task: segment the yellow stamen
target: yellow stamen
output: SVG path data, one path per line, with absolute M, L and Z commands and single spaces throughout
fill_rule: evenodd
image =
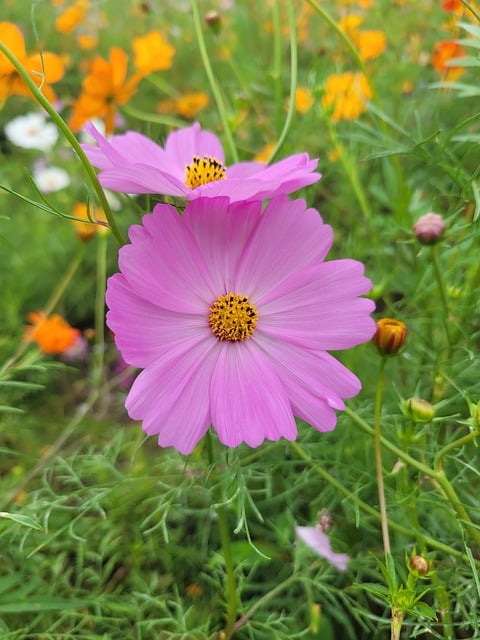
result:
M 186 166 L 186 174 L 185 183 L 189 188 L 194 189 L 199 186 L 212 182 L 224 179 L 226 176 L 226 169 L 224 165 L 216 159 L 206 155 L 202 158 L 199 156 L 194 156 L 192 163 Z
M 248 339 L 253 333 L 257 324 L 258 314 L 255 306 L 250 302 L 248 297 L 241 294 L 236 294 L 230 293 L 226 295 L 219 296 L 209 309 L 209 323 L 213 333 L 222 341 L 226 340 L 231 341 L 235 341 Z

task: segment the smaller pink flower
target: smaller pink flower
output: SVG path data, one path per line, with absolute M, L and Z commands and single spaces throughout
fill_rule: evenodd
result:
M 329 562 L 340 571 L 345 571 L 350 558 L 347 554 L 336 553 L 332 550 L 330 541 L 328 535 L 318 526 L 304 527 L 298 526 L 295 527 L 296 535 L 314 551 L 323 558 Z
M 318 159 L 311 160 L 306 153 L 292 155 L 269 166 L 260 162 L 242 162 L 226 166 L 223 148 L 218 137 L 209 131 L 202 130 L 198 123 L 170 133 L 163 148 L 142 134 L 131 131 L 105 139 L 90 122 L 84 130 L 96 140 L 98 146 L 87 144 L 82 146 L 90 162 L 101 171 L 98 177 L 103 187 L 119 192 L 134 194 L 154 193 L 194 200 L 201 196 L 228 196 L 231 202 L 266 199 L 276 195 L 289 194 L 319 180 L 321 175 L 315 172 L 318 163 Z

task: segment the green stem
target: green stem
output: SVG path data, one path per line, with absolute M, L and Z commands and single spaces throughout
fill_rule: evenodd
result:
M 298 443 L 294 441 L 289 443 L 290 447 L 321 477 L 338 491 L 344 495 L 363 511 L 381 522 L 381 514 L 367 503 L 362 500 L 353 492 L 352 492 L 313 460 Z M 443 552 L 447 555 L 452 555 L 459 558 L 466 559 L 466 556 L 457 550 L 425 535 L 418 530 L 414 530 L 410 527 L 406 527 L 390 520 L 389 527 L 394 530 L 409 537 L 413 535 L 422 540 L 425 545 Z
M 381 525 L 384 550 L 386 555 L 391 553 L 385 495 L 384 484 L 383 471 L 381 453 L 381 424 L 382 398 L 384 383 L 384 374 L 386 358 L 382 357 L 380 361 L 380 365 L 376 391 L 374 420 L 375 427 L 374 431 L 375 457 L 377 482 L 379 501 L 379 505 L 381 517 Z
M 290 35 L 290 85 L 289 104 L 286 119 L 275 148 L 270 157 L 268 162 L 271 163 L 277 156 L 288 135 L 295 112 L 295 98 L 297 83 L 298 57 L 297 52 L 297 46 L 295 18 L 291 1 L 287 0 L 286 4 L 288 15 Z M 280 71 L 278 68 L 278 73 L 280 76 Z
M 229 148 L 232 162 L 238 162 L 238 155 L 229 124 L 222 96 L 215 77 L 207 50 L 203 33 L 202 28 L 200 15 L 197 0 L 192 0 L 192 8 L 194 25 L 199 49 L 204 67 L 219 114 Z
M 438 245 L 433 245 L 431 248 L 431 252 L 432 264 L 443 313 L 443 321 L 447 342 L 450 348 L 452 343 L 448 323 L 450 314 L 447 295 L 444 284 L 441 270 L 438 258 Z
M 441 471 L 443 460 L 450 452 L 476 439 L 480 435 L 480 431 L 473 431 L 468 434 L 456 440 L 440 449 L 436 455 L 434 461 L 434 468 L 437 472 Z
M 91 378 L 93 386 L 100 386 L 102 379 L 105 348 L 105 331 L 104 327 L 105 319 L 105 304 L 107 261 L 108 236 L 100 232 L 97 236 L 97 252 L 95 306 L 95 333 L 94 356 L 92 362 L 92 373 Z
M 66 123 L 62 118 L 55 110 L 36 85 L 20 62 L 8 48 L 0 41 L 0 50 L 10 61 L 37 101 L 50 116 L 67 140 L 78 156 L 90 180 L 98 198 L 100 204 L 104 211 L 111 230 L 116 239 L 120 245 L 125 243 L 118 229 L 112 212 L 102 187 L 99 182 L 95 171 L 75 136 Z
M 220 537 L 225 568 L 226 582 L 225 581 L 226 604 L 226 613 L 225 626 L 222 636 L 223 640 L 229 640 L 232 636 L 235 630 L 235 625 L 237 614 L 238 602 L 233 558 L 231 549 L 230 532 L 228 522 L 227 512 L 221 492 L 213 448 L 211 435 L 208 431 L 206 441 L 210 471 L 210 477 L 212 480 L 212 490 L 215 500 L 213 507 L 216 511 L 218 519 Z
M 455 492 L 451 484 L 444 474 L 443 470 L 434 469 L 420 462 L 397 447 L 384 438 L 380 437 L 381 444 L 394 453 L 401 460 L 412 467 L 417 469 L 422 474 L 430 478 L 434 484 L 440 491 L 457 515 L 464 521 L 465 527 L 476 543 L 480 546 L 480 532 L 474 526 L 469 516 Z M 373 436 L 375 432 L 367 423 L 347 407 L 344 412 L 359 426 L 367 433 Z

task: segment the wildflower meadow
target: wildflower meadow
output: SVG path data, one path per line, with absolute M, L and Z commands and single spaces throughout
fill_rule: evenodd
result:
M 0 22 L 0 640 L 335 640 L 480 639 L 480 306 L 480 56 L 480 6 L 473 0 L 124 0 L 3 0 Z

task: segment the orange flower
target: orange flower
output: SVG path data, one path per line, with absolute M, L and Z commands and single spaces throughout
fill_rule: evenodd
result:
M 342 120 L 353 120 L 360 116 L 366 109 L 366 103 L 372 96 L 372 92 L 369 84 L 364 75 L 358 72 L 345 72 L 343 73 L 330 75 L 326 81 L 324 94 L 322 99 L 322 103 L 324 107 L 333 109 L 332 114 L 332 119 L 336 122 Z
M 56 29 L 61 33 L 66 34 L 70 33 L 85 20 L 86 15 L 89 8 L 89 4 L 88 0 L 77 0 L 74 4 L 61 13 L 56 20 Z
M 376 30 L 369 30 L 361 31 L 357 28 L 362 24 L 363 20 L 360 16 L 351 15 L 344 18 L 340 21 L 340 27 L 348 36 L 357 47 L 360 58 L 365 61 L 366 60 L 376 58 L 385 50 L 387 43 L 385 35 L 382 31 Z
M 172 65 L 172 59 L 175 54 L 175 50 L 163 37 L 158 31 L 152 31 L 144 36 L 136 38 L 132 41 L 132 46 L 134 54 L 134 64 L 137 70 L 145 75 L 152 72 L 156 71 L 169 69 Z
M 160 113 L 176 113 L 186 118 L 194 118 L 198 112 L 208 105 L 209 100 L 208 95 L 202 92 L 193 92 L 186 94 L 180 98 L 175 100 L 169 99 L 161 101 L 157 106 L 157 111 Z
M 106 133 L 110 134 L 114 131 L 115 125 L 114 121 L 117 107 L 126 104 L 136 91 L 138 84 L 143 74 L 137 73 L 127 80 L 127 55 L 123 50 L 114 46 L 110 51 L 109 61 L 97 56 L 93 61 L 90 71 L 82 83 L 82 92 L 73 107 L 73 113 L 68 123 L 74 132 L 81 129 L 85 122 L 96 117 L 104 120 Z
M 80 336 L 80 330 L 71 327 L 59 314 L 54 314 L 48 317 L 42 312 L 32 312 L 28 315 L 28 319 L 32 326 L 26 326 L 24 337 L 26 341 L 35 341 L 45 354 L 61 354 L 65 352 L 74 345 Z
M 295 97 L 295 108 L 297 112 L 303 113 L 307 113 L 312 107 L 314 103 L 314 99 L 309 89 L 305 87 L 297 87 Z
M 446 40 L 437 43 L 434 48 L 431 58 L 431 62 L 433 67 L 437 72 L 445 74 L 445 79 L 449 81 L 454 81 L 460 77 L 466 71 L 463 67 L 446 64 L 451 60 L 465 56 L 465 53 L 462 47 L 456 42 L 452 40 Z
M 377 331 L 373 337 L 373 341 L 380 354 L 384 356 L 391 356 L 396 355 L 404 344 L 406 340 L 408 332 L 406 325 L 401 321 L 391 318 L 386 317 L 378 320 L 376 324 L 377 326 Z
M 260 162 L 267 163 L 272 155 L 276 147 L 275 143 L 270 142 L 270 143 L 265 144 L 263 148 L 254 156 L 254 161 Z
M 24 38 L 20 30 L 15 24 L 8 22 L 0 22 L 0 40 L 20 62 L 35 83 L 50 102 L 54 101 L 56 97 L 54 92 L 50 85 L 60 80 L 64 74 L 64 66 L 60 57 L 50 52 L 44 52 L 27 55 Z M 0 103 L 11 95 L 31 96 L 31 92 L 14 67 L 4 54 L 0 52 Z
M 98 37 L 93 35 L 85 34 L 79 34 L 77 37 L 77 42 L 80 48 L 85 51 L 90 50 L 96 47 L 98 43 Z
M 73 215 L 79 220 L 72 220 L 76 233 L 80 240 L 86 242 L 92 239 L 97 232 L 102 233 L 107 233 L 109 229 L 104 211 L 100 207 L 96 208 L 92 211 L 92 208 L 88 209 L 86 203 L 78 202 L 73 206 Z

